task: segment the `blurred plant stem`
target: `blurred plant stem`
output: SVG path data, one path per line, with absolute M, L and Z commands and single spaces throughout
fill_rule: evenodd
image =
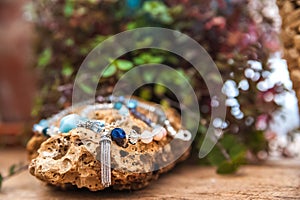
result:
M 28 169 L 28 164 L 18 163 L 20 164 L 13 164 L 13 165 L 9 167 L 8 172 L 9 173 L 5 176 L 1 174 L 3 173 L 0 173 L 0 189 L 2 188 L 3 182 L 12 177 L 15 175 L 16 175 Z

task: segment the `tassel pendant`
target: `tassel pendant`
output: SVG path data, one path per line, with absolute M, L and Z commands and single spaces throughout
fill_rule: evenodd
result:
M 111 140 L 109 136 L 105 134 L 101 136 L 100 143 L 101 155 L 100 153 L 101 171 L 101 182 L 104 187 L 109 187 L 111 184 Z

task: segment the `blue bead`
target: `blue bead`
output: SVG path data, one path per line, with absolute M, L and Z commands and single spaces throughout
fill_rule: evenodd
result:
M 126 146 L 126 134 L 124 130 L 120 128 L 114 128 L 111 132 L 111 137 L 113 141 L 115 141 L 117 145 L 124 147 Z
M 124 102 L 125 99 L 124 96 L 120 96 L 119 99 L 120 102 Z
M 78 123 L 82 121 L 85 121 L 86 119 L 76 114 L 72 114 L 68 115 L 62 118 L 60 122 L 60 129 L 59 127 L 60 132 L 65 133 L 69 132 L 71 130 L 76 128 Z
M 122 106 L 122 103 L 121 102 L 117 102 L 114 104 L 114 108 L 118 110 L 120 110 Z
M 150 119 L 146 118 L 145 121 L 145 122 L 147 125 L 151 125 L 152 121 Z
M 129 114 L 129 113 L 128 109 L 124 106 L 123 105 L 119 111 L 118 109 L 118 113 L 123 116 L 128 116 Z
M 137 107 L 137 103 L 139 103 L 135 100 L 129 100 L 127 104 L 127 107 L 130 109 L 135 109 Z
M 111 131 L 111 135 L 113 140 L 120 139 L 124 139 L 126 138 L 126 134 L 124 130 L 120 128 L 115 128 Z
M 48 127 L 49 125 L 48 126 L 48 121 L 45 119 L 41 119 L 43 120 L 39 120 L 41 121 L 37 124 L 43 127 Z
M 115 98 L 113 97 L 115 96 L 111 95 L 108 97 L 109 101 L 113 102 Z
M 47 130 L 50 128 L 47 127 L 43 129 L 42 132 L 44 136 L 50 136 L 47 134 Z

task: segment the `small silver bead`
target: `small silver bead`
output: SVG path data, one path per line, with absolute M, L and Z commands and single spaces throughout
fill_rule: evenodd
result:
M 167 127 L 168 126 L 170 125 L 170 121 L 169 120 L 165 120 L 164 123 Z
M 183 140 L 184 141 L 190 141 L 192 137 L 192 135 L 190 131 L 186 130 L 184 130 L 180 129 L 177 134 L 176 134 L 174 138 Z
M 134 130 L 132 129 L 130 132 L 128 137 L 129 143 L 134 144 L 136 144 L 139 138 L 139 134 Z
M 175 129 L 171 126 L 167 126 L 167 130 L 170 136 L 175 136 L 177 133 Z

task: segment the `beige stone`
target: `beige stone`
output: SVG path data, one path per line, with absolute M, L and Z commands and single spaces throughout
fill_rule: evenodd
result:
M 99 146 L 100 136 L 90 130 L 83 128 L 76 128 L 67 133 L 57 135 L 46 139 L 45 137 L 37 135 L 33 137 L 27 146 L 31 161 L 29 167 L 30 173 L 42 181 L 54 186 L 65 187 L 72 185 L 80 188 L 85 187 L 92 191 L 103 190 L 104 186 L 101 183 L 101 177 L 100 150 Z M 112 180 L 112 187 L 117 190 L 129 189 L 134 190 L 140 189 L 145 187 L 152 181 L 158 178 L 160 174 L 164 173 L 173 168 L 177 162 L 185 160 L 189 154 L 189 147 L 187 143 L 181 140 L 175 139 L 171 142 L 172 138 L 168 136 L 161 140 L 146 144 L 139 142 L 134 145 L 129 143 L 127 147 L 121 147 L 112 141 L 111 150 Z M 170 121 L 176 129 L 180 128 L 179 118 L 175 111 L 171 110 L 166 112 Z M 143 131 L 146 126 L 145 122 L 135 119 L 133 124 L 139 127 Z M 102 114 L 97 113 L 95 115 L 108 120 L 114 115 L 100 111 Z M 125 131 L 129 130 L 128 124 L 125 124 L 121 126 Z

